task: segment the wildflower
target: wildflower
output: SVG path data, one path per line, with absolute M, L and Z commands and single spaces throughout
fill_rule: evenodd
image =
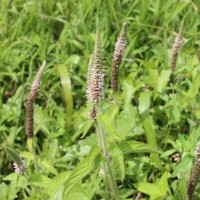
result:
M 17 163 L 13 163 L 13 166 L 15 170 L 15 172 L 22 175 L 26 170 L 25 161 L 23 160 L 21 160 L 21 164 L 19 166 Z
M 34 81 L 33 82 L 31 88 L 26 104 L 26 134 L 28 138 L 32 138 L 33 136 L 33 117 L 34 111 L 33 104 L 36 98 L 38 97 L 40 88 L 41 77 L 43 72 L 46 65 L 46 61 L 44 61 L 37 74 Z
M 97 113 L 96 103 L 102 101 L 102 100 L 104 97 L 104 77 L 102 65 L 102 61 L 101 46 L 100 37 L 98 32 L 97 31 L 95 43 L 94 52 L 90 59 L 88 70 L 88 79 L 87 96 L 87 104 L 93 102 L 94 104 L 93 108 L 92 108 L 88 114 L 88 116 L 91 120 L 95 121 Z
M 117 91 L 118 89 L 118 73 L 120 62 L 121 64 L 122 57 L 124 53 L 125 48 L 127 43 L 125 38 L 126 30 L 126 24 L 124 21 L 123 26 L 120 35 L 115 45 L 115 49 L 112 62 L 112 70 L 111 83 L 111 87 L 113 91 Z
M 181 36 L 183 28 L 183 23 L 182 21 L 181 26 L 179 32 L 175 38 L 172 49 L 172 55 L 170 67 L 170 68 L 173 72 L 176 66 L 177 57 L 180 49 L 181 45 L 183 42 L 182 36 Z

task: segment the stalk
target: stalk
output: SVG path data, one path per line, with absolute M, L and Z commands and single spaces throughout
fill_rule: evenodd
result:
M 104 97 L 104 77 L 102 65 L 102 60 L 101 45 L 100 36 L 98 32 L 96 34 L 96 38 L 95 42 L 94 51 L 90 59 L 89 65 L 88 68 L 88 79 L 87 84 L 88 82 L 87 93 L 87 104 L 89 103 L 93 103 L 93 108 L 89 111 L 88 116 L 88 118 L 92 120 L 95 124 L 97 132 L 98 140 L 98 145 L 102 148 L 104 160 L 102 165 L 104 173 L 105 182 L 107 191 L 106 192 L 106 197 L 108 200 L 107 196 L 107 192 L 110 187 L 113 195 L 116 200 L 120 199 L 118 192 L 117 185 L 115 181 L 114 175 L 111 164 L 108 150 L 102 126 L 101 125 L 96 119 L 100 109 L 100 104 Z
M 97 121 L 96 123 L 97 135 L 98 133 L 100 147 L 102 148 L 104 160 L 104 170 L 105 175 L 108 174 L 110 179 L 110 186 L 113 192 L 113 196 L 114 196 L 116 200 L 118 200 L 120 199 L 116 182 L 115 180 L 113 171 L 110 159 L 109 152 L 108 150 L 106 141 L 104 132 L 101 124 Z M 108 179 L 105 180 L 108 181 Z M 106 163 L 106 167 L 105 165 Z

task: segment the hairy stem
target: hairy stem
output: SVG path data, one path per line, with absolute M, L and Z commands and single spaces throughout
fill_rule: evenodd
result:
M 105 171 L 104 172 L 105 176 L 108 175 L 109 179 L 109 181 L 110 187 L 116 200 L 118 200 L 120 199 L 116 182 L 114 176 L 113 170 L 112 167 L 108 150 L 105 137 L 102 126 L 101 125 L 99 122 L 96 122 L 96 127 L 98 134 L 99 140 L 99 144 L 101 147 L 103 152 L 104 160 L 104 167 L 103 167 Z M 107 178 L 106 181 L 108 180 Z

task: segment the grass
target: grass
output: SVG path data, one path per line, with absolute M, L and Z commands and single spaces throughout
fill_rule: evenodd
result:
M 102 199 L 106 197 L 104 178 L 100 167 L 103 156 L 97 145 L 95 129 L 87 117 L 90 108 L 86 106 L 86 96 L 88 61 L 93 50 L 96 30 L 99 30 L 102 43 L 103 65 L 105 75 L 105 99 L 101 106 L 102 113 L 98 119 L 105 130 L 108 145 L 108 149 L 112 156 L 112 168 L 118 188 L 119 194 L 122 199 L 135 199 L 139 192 L 144 199 L 184 199 L 194 158 L 194 150 L 200 137 L 199 126 L 200 113 L 199 108 L 200 66 L 197 54 L 200 45 L 199 36 L 199 12 L 200 4 L 198 0 L 188 1 L 137 0 L 107 1 L 94 0 L 78 1 L 63 0 L 55 1 L 51 0 L 35 1 L 18 0 L 14 1 L 2 0 L 0 10 L 0 121 L 0 192 L 3 200 L 12 199 L 42 199 L 40 192 L 47 199 Z M 43 74 L 40 94 L 34 105 L 35 110 L 34 133 L 33 144 L 36 156 L 27 149 L 25 130 L 25 104 L 33 80 L 44 59 L 48 62 Z M 113 95 L 110 88 L 110 81 L 112 61 L 114 46 L 123 22 L 127 22 L 127 37 L 128 42 L 119 71 L 119 90 L 115 95 L 115 104 L 110 100 Z M 174 81 L 169 85 L 170 72 L 169 68 L 173 41 L 179 30 L 182 21 L 184 21 L 184 29 L 182 34 L 184 43 L 178 56 L 176 68 L 173 73 Z M 14 149 L 26 162 L 28 179 L 14 173 L 10 156 L 5 152 L 5 146 Z M 195 191 L 194 199 L 200 198 L 199 183 Z M 176 153 L 180 158 L 179 163 L 173 158 Z M 116 148 L 118 153 L 112 153 Z

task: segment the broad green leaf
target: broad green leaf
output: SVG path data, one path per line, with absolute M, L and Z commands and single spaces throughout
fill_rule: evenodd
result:
M 95 145 L 91 148 L 91 149 L 87 158 L 88 160 L 88 165 L 90 170 L 91 168 L 91 170 L 97 167 L 98 167 L 99 164 L 102 158 L 101 157 L 101 148 Z
M 58 175 L 58 173 L 55 167 L 46 159 L 42 160 L 39 160 L 40 164 L 47 170 L 54 174 L 54 175 Z
M 157 89 L 158 81 L 158 71 L 155 69 L 149 69 L 148 71 L 149 73 L 147 77 L 146 76 L 146 81 L 148 85 L 152 86 L 154 89 L 155 91 Z
M 58 68 L 57 69 L 61 80 L 62 90 L 63 88 L 63 94 L 65 103 L 66 113 L 66 124 L 68 129 L 70 129 L 72 121 L 73 109 L 73 98 L 72 93 L 71 82 L 67 67 L 64 65 L 60 65 L 56 67 Z
M 54 177 L 52 180 L 55 185 L 55 187 L 51 188 L 45 188 L 44 192 L 48 194 L 53 197 L 52 198 L 53 200 L 55 196 L 56 198 L 59 194 L 59 196 L 62 195 L 62 192 L 64 188 L 63 184 L 64 184 L 69 177 L 71 173 L 72 172 L 65 172 L 61 173 Z
M 30 183 L 36 186 L 42 187 L 45 188 L 52 188 L 56 187 L 56 186 L 53 180 L 43 175 L 39 174 L 34 174 L 30 175 L 30 176 L 28 180 Z
M 168 188 L 168 181 L 167 181 L 170 176 L 171 175 L 167 172 L 165 172 L 157 184 L 141 182 L 133 185 L 137 188 L 137 190 L 150 196 L 150 200 L 155 200 L 160 197 L 166 197 Z
M 84 177 L 89 173 L 90 173 L 93 168 L 94 167 L 98 167 L 96 166 L 100 164 L 100 159 L 95 159 L 99 156 L 100 150 L 97 146 L 94 146 L 91 150 L 87 158 L 86 158 L 79 163 L 74 169 L 69 176 L 64 185 L 63 198 L 63 200 L 67 200 L 68 198 L 68 196 L 73 187 L 80 181 L 81 181 L 83 177 Z
M 1 183 L 0 185 L 0 189 L 1 199 L 3 200 L 7 200 L 7 197 L 8 187 L 5 183 Z
M 130 104 L 133 97 L 133 95 L 135 91 L 136 88 L 133 87 L 133 80 L 124 80 L 123 83 L 123 96 L 124 100 L 125 104 L 124 102 L 124 106 L 126 109 L 126 106 Z
M 184 178 L 185 178 L 185 177 L 189 172 L 190 174 L 191 164 L 192 166 L 193 157 L 190 155 L 186 155 L 181 161 L 181 162 L 176 165 L 172 174 L 172 177 L 176 177 L 176 176 L 181 179 Z
M 128 104 L 125 108 L 119 115 L 116 120 L 116 129 L 119 134 L 120 134 L 120 138 L 125 139 L 125 137 L 127 137 L 129 132 L 134 128 L 137 114 L 137 109 L 130 104 Z
M 162 70 L 158 78 L 157 89 L 158 92 L 162 92 L 166 86 L 169 80 L 171 72 L 171 70 Z
M 111 146 L 110 149 L 110 151 L 112 155 L 113 156 L 121 154 L 136 153 L 140 153 L 149 152 L 147 153 L 157 152 L 157 150 L 151 146 L 147 144 L 140 142 L 132 140 L 133 141 L 126 141 L 120 142 L 116 144 Z
M 150 100 L 152 93 L 151 91 L 147 91 L 149 92 L 144 92 L 140 94 L 139 101 L 139 106 L 138 110 L 139 108 L 139 113 L 141 114 L 145 112 L 149 109 L 150 105 Z
M 124 157 L 123 154 L 117 154 L 119 155 L 115 155 L 113 158 L 115 164 L 119 175 L 120 180 L 123 182 L 125 177 L 125 172 L 126 174 L 125 169 Z
M 82 137 L 81 138 L 85 137 L 86 133 L 87 134 L 91 127 L 93 123 L 91 120 L 88 120 L 84 122 L 79 129 L 75 132 L 73 136 L 73 140 L 75 140 L 82 132 Z
M 72 172 L 64 185 L 63 198 L 63 200 L 67 200 L 69 198 L 67 198 L 69 193 L 72 189 L 78 182 L 82 180 L 82 178 L 88 174 L 90 172 L 88 164 L 88 160 L 87 158 L 83 160 L 74 168 L 74 170 Z
M 12 173 L 3 178 L 3 180 L 13 181 L 17 181 L 17 179 L 18 179 L 20 175 L 16 173 Z
M 90 195 L 85 192 L 87 191 L 84 191 L 83 186 L 80 184 L 76 184 L 74 188 L 72 189 L 67 198 L 67 200 L 71 200 L 75 199 L 79 200 L 78 199 L 84 200 L 88 200 L 89 199 L 88 195 Z
M 197 73 L 195 77 L 193 79 L 193 84 L 191 88 L 188 93 L 188 97 L 190 98 L 194 98 L 197 94 L 199 92 L 200 84 L 200 73 Z
M 113 122 L 109 116 L 110 115 L 104 114 L 106 115 L 102 115 L 98 116 L 98 119 L 104 129 L 109 135 L 110 136 L 114 138 L 116 140 L 120 140 L 120 135 L 116 130 L 114 126 Z
M 23 152 L 21 152 L 20 155 L 21 157 L 26 158 L 32 160 L 34 160 L 34 157 L 32 153 L 25 151 Z

